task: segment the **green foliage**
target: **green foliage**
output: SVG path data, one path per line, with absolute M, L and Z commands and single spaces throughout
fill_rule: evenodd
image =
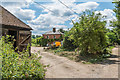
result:
M 119 43 L 118 37 L 116 33 L 117 33 L 116 29 L 112 29 L 114 30 L 110 30 L 106 33 L 108 37 L 109 41 L 109 45 L 116 45 L 114 44 Z
M 38 37 L 37 40 L 37 44 L 39 44 L 41 46 L 46 46 L 47 44 L 47 39 L 43 39 L 45 38 L 42 36 L 40 37 Z
M 69 36 L 72 35 L 68 32 L 66 32 L 64 33 L 63 44 L 63 48 L 69 50 L 73 50 L 78 47 L 79 46 L 77 46 L 73 44 L 74 40 L 69 40 Z
M 64 28 L 61 28 L 57 31 L 61 31 L 59 32 L 64 33 L 66 31 L 62 29 Z
M 32 38 L 35 39 L 36 38 L 35 35 L 32 35 Z
M 7 38 L 3 37 L 1 38 L 0 43 L 0 51 L 2 51 L 2 53 L 0 53 L 0 55 L 2 59 L 2 78 L 6 80 L 6 79 L 13 80 L 20 80 L 18 79 L 24 80 L 22 79 L 29 80 L 34 80 L 43 79 L 45 75 L 45 70 L 42 64 L 39 63 L 39 61 L 41 57 L 38 57 L 38 53 L 35 53 L 31 55 L 33 56 L 29 57 L 28 49 L 25 51 L 19 53 L 19 54 L 16 52 L 15 51 L 13 48 L 13 44 L 12 43 L 7 41 L 9 39 L 9 35 Z
M 115 21 L 111 21 L 113 27 L 115 27 L 116 32 L 115 32 L 117 37 L 117 41 L 120 46 L 120 1 L 118 0 L 114 0 L 114 2 L 113 2 L 115 5 L 115 9 L 113 11 L 116 13 L 117 21 L 113 20 Z
M 87 11 L 82 14 L 84 15 L 81 15 L 80 20 L 80 21 L 75 23 L 73 22 L 74 25 L 73 28 L 72 27 L 70 31 L 71 35 L 69 36 L 69 40 L 74 40 L 73 44 L 74 43 L 77 46 L 79 46 L 79 50 L 81 51 L 81 54 L 94 53 L 92 54 L 103 53 L 107 45 L 106 29 L 105 27 L 106 23 L 106 21 L 101 21 L 102 18 L 100 18 L 101 16 L 101 14 L 96 14 L 93 12 Z
M 47 45 L 47 41 L 49 41 L 42 36 L 41 36 L 39 37 L 38 37 L 34 39 L 32 37 L 32 44 L 36 46 L 46 46 Z

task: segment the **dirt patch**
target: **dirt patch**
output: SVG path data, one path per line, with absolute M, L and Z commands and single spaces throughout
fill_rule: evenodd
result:
M 47 68 L 46 77 L 47 78 L 118 78 L 118 65 L 117 63 L 111 64 L 83 64 L 79 62 L 75 62 L 64 57 L 58 56 L 48 52 L 44 52 L 43 47 L 32 47 L 32 53 L 35 52 L 40 51 L 40 56 L 42 56 L 41 60 L 39 61 L 46 65 L 51 65 Z M 113 49 L 114 54 L 116 55 L 118 54 L 117 49 L 116 47 L 115 49 Z M 118 57 L 113 57 L 115 58 L 111 58 L 111 60 L 115 60 L 115 61 L 117 60 L 118 62 Z

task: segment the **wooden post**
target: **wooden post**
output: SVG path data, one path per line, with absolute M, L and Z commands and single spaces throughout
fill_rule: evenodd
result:
M 17 42 L 16 47 L 17 45 L 17 51 L 19 51 L 19 31 L 17 31 Z
M 20 47 L 19 42 L 20 44 L 20 31 L 18 31 L 18 51 L 20 51 Z
M 31 56 L 31 30 L 30 32 L 30 38 L 29 45 L 30 43 L 29 52 L 29 56 Z

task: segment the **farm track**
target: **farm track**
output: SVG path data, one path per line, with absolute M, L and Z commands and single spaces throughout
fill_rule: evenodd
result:
M 111 58 L 110 59 L 110 63 L 106 64 L 83 64 L 79 62 L 75 62 L 70 60 L 65 57 L 61 57 L 48 52 L 44 52 L 43 47 L 32 47 L 31 49 L 32 53 L 40 51 L 40 55 L 38 56 L 42 56 L 41 60 L 39 61 L 45 65 L 50 65 L 47 69 L 46 76 L 44 77 L 49 78 L 118 78 L 118 58 L 115 57 Z M 118 48 L 114 48 L 113 50 L 113 54 L 118 55 Z

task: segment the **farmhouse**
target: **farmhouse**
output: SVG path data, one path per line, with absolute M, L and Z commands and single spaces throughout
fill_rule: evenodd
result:
M 56 28 L 53 28 L 53 31 L 45 32 L 47 33 L 43 34 L 43 37 L 47 39 L 58 39 L 64 34 L 59 31 L 56 31 Z
M 31 46 L 31 32 L 32 28 L 31 27 L 27 25 L 23 22 L 8 11 L 4 8 L 1 6 L 0 7 L 0 36 L 4 36 L 8 35 L 15 36 L 13 37 L 17 40 L 14 42 L 14 48 L 18 47 L 18 51 L 21 51 L 26 48 L 29 43 Z

